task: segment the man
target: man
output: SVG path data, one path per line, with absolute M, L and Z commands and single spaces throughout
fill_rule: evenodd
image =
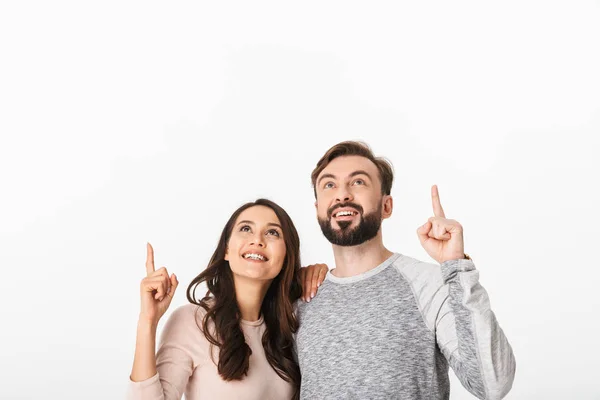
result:
M 296 339 L 298 358 L 302 374 L 301 399 L 449 399 L 448 369 L 450 365 L 466 389 L 480 399 L 501 399 L 511 390 L 515 369 L 515 362 L 512 350 L 490 307 L 488 295 L 478 281 L 478 275 L 473 262 L 464 252 L 462 227 L 458 222 L 445 217 L 436 186 L 432 187 L 433 216 L 416 232 L 427 253 L 441 265 L 423 262 L 387 249 L 382 242 L 381 221 L 392 216 L 393 204 L 391 193 L 393 174 L 391 166 L 385 159 L 375 157 L 368 146 L 359 142 L 343 142 L 334 146 L 321 158 L 312 174 L 318 220 L 324 235 L 332 244 L 336 265 L 319 288 L 319 293 L 306 303 L 300 302 L 298 308 L 300 326 Z

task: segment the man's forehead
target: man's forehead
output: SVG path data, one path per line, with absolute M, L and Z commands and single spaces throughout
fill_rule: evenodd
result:
M 368 173 L 373 179 L 377 179 L 377 169 L 375 165 L 372 161 L 364 157 L 351 155 L 353 156 L 345 156 L 337 157 L 328 164 L 319 175 L 319 177 L 325 174 L 330 174 L 335 176 L 338 178 L 343 178 L 359 170 L 362 170 Z

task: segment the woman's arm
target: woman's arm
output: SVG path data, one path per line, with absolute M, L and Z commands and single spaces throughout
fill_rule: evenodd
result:
M 154 255 L 152 245 L 147 244 L 146 276 L 141 282 L 140 286 L 141 308 L 137 327 L 136 346 L 133 365 L 130 379 L 133 383 L 146 381 L 157 375 L 157 369 L 155 352 L 157 328 L 160 319 L 168 308 L 174 295 L 178 282 L 174 274 L 169 275 L 165 267 L 155 270 L 154 263 Z M 162 390 L 160 390 L 160 396 L 151 398 L 163 399 Z
M 162 329 L 161 339 L 155 357 L 154 348 L 157 327 L 138 324 L 138 341 L 136 345 L 136 353 L 130 382 L 128 400 L 177 400 L 181 399 L 186 389 L 188 381 L 203 354 L 204 344 L 202 332 L 198 329 L 197 322 L 201 319 L 202 313 L 200 308 L 193 304 L 188 304 L 178 308 L 172 313 Z M 138 381 L 137 377 L 143 380 Z
M 155 352 L 156 342 L 157 324 L 140 319 L 137 326 L 136 346 L 134 360 L 130 379 L 134 382 L 139 382 L 150 378 L 157 374 Z

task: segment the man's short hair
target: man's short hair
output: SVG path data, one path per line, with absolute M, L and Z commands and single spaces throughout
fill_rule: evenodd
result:
M 371 149 L 366 143 L 357 141 L 344 141 L 332 146 L 320 159 L 311 174 L 311 178 L 315 196 L 316 199 L 316 181 L 319 175 L 327 166 L 330 162 L 339 157 L 355 155 L 365 157 L 374 163 L 378 170 L 381 183 L 381 190 L 383 195 L 390 195 L 393 182 L 393 168 L 390 161 L 382 157 L 376 157 L 373 153 Z

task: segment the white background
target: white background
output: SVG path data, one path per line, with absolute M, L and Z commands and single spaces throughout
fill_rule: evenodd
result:
M 229 214 L 242 203 L 265 196 L 287 208 L 301 234 L 303 263 L 332 262 L 332 253 L 316 222 L 309 174 L 322 153 L 339 141 L 360 138 L 395 164 L 394 216 L 383 224 L 385 244 L 392 250 L 429 261 L 414 232 L 431 215 L 430 186 L 437 183 L 447 216 L 463 223 L 467 251 L 474 259 L 497 316 L 514 349 L 518 365 L 514 387 L 507 399 L 600 399 L 598 267 L 598 183 L 600 139 L 600 4 L 596 1 L 519 1 L 492 2 L 470 1 L 434 2 L 219 2 L 3 2 L 0 9 L 0 263 L 2 270 L 0 349 L 0 399 L 116 399 L 124 396 L 132 362 L 139 301 L 139 281 L 143 278 L 146 240 L 155 246 L 157 266 L 166 265 L 182 282 L 170 311 L 185 302 L 185 287 L 206 265 Z M 452 374 L 452 399 L 472 399 Z

